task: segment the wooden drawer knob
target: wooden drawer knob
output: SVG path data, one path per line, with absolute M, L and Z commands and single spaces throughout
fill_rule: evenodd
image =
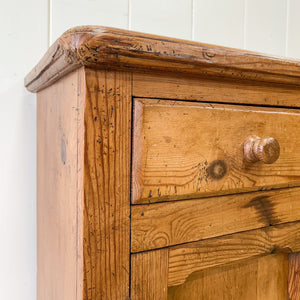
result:
M 266 164 L 271 164 L 275 162 L 279 157 L 280 153 L 280 147 L 278 142 L 275 138 L 269 137 L 261 138 L 257 136 L 249 136 L 244 143 L 244 157 L 246 161 L 254 163 L 254 162 L 261 161 L 265 163 Z

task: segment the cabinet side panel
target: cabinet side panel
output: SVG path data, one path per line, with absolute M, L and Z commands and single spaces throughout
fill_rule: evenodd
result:
M 84 236 L 83 240 L 84 252 L 84 282 L 83 299 L 129 299 L 130 223 L 130 159 L 131 137 L 131 73 L 123 72 L 86 69 L 86 82 L 87 86 L 85 116 L 85 151 L 84 184 Z
M 82 216 L 81 209 L 83 197 L 83 178 L 82 174 L 83 166 L 83 111 L 85 93 L 84 88 L 84 69 L 79 69 L 47 88 L 38 93 L 37 110 L 37 202 L 38 224 L 38 268 L 37 279 L 38 285 L 37 298 L 45 300 L 62 299 L 81 299 L 82 279 L 82 256 L 81 252 L 82 246 L 81 222 Z

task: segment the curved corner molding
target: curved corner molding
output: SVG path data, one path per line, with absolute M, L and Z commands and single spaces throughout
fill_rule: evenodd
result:
M 253 52 L 211 45 L 171 38 L 100 26 L 79 26 L 67 31 L 50 47 L 45 55 L 25 79 L 25 85 L 29 91 L 36 92 L 48 86 L 66 74 L 82 66 L 99 69 L 121 69 L 128 70 L 132 69 L 178 72 L 195 75 L 224 77 L 237 79 L 300 85 L 300 61 L 291 59 L 285 59 L 281 57 L 271 56 Z

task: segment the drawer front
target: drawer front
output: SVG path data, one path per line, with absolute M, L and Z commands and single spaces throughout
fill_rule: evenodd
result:
M 132 203 L 145 203 L 172 200 L 196 198 L 213 195 L 227 194 L 283 187 L 296 186 L 300 185 L 300 115 L 297 109 L 282 109 L 234 105 L 229 105 L 146 99 L 134 99 L 133 149 L 132 170 Z M 272 156 L 280 147 L 280 154 L 276 162 L 264 160 L 263 155 L 269 144 L 262 142 L 272 140 L 273 153 L 266 150 L 267 154 Z M 259 140 L 259 148 L 257 143 L 253 139 Z

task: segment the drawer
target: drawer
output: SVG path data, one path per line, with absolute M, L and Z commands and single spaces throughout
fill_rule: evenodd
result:
M 196 198 L 207 196 L 238 193 L 258 190 L 296 186 L 300 185 L 300 113 L 294 109 L 285 109 L 250 106 L 217 104 L 153 99 L 134 99 L 132 179 L 132 203 L 145 203 L 172 200 Z

